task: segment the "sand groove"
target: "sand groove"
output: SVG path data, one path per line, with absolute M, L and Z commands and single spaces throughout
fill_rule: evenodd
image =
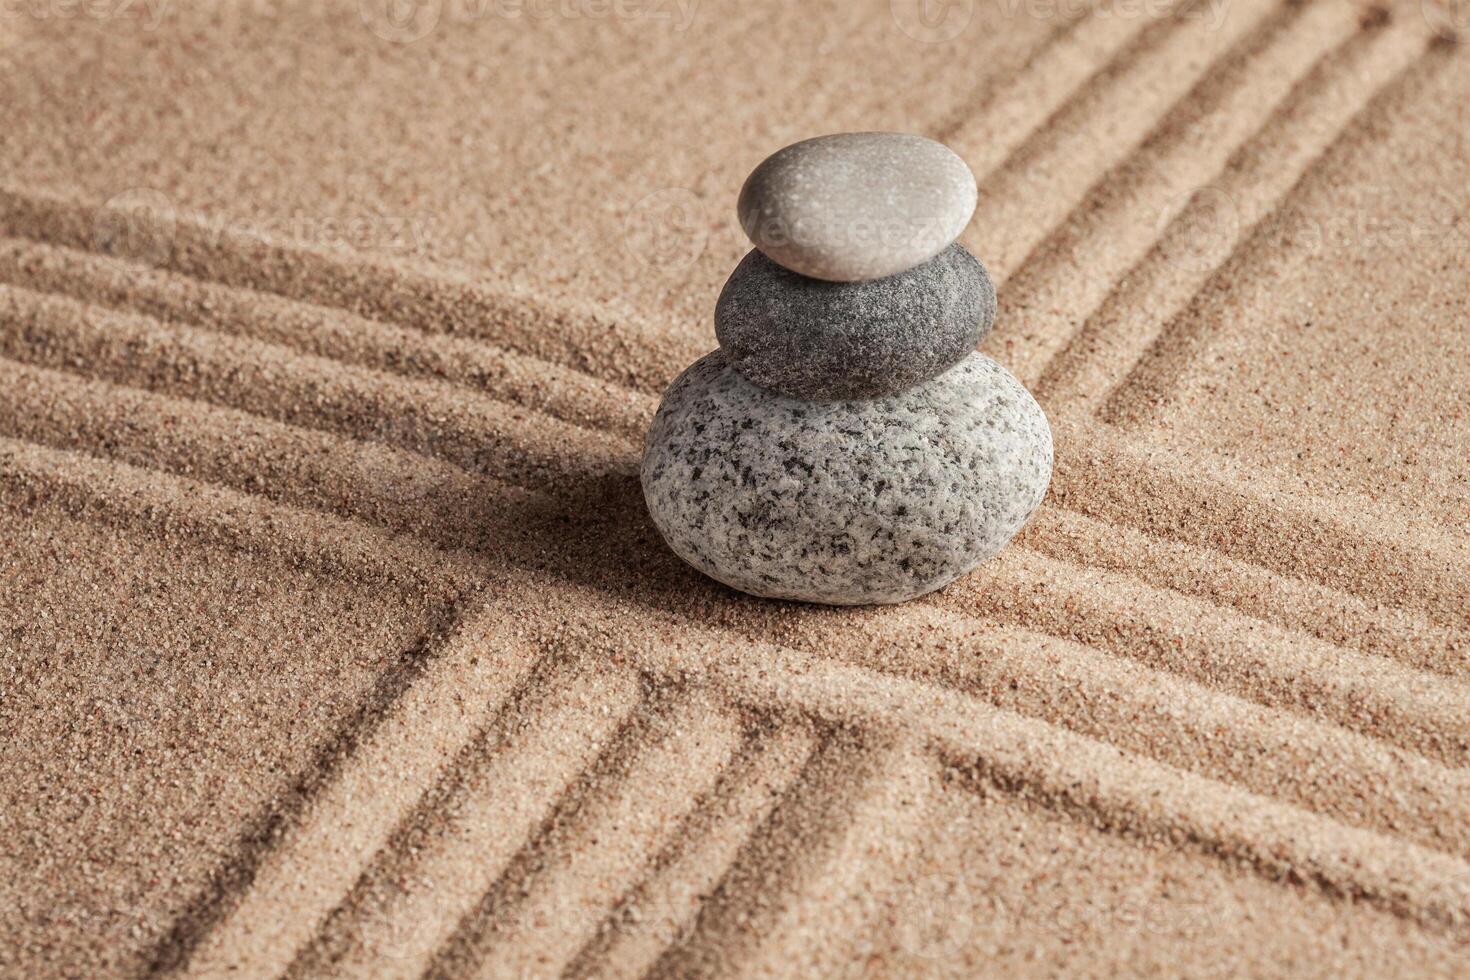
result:
M 983 109 L 958 120 L 940 124 L 932 137 L 950 146 L 966 160 L 984 188 L 990 175 L 1017 149 L 1047 124 L 1065 104 L 1078 98 L 1081 88 L 1106 69 L 1107 64 L 1152 22 L 1143 17 L 1094 17 L 1090 8 L 1057 32 L 1029 61 L 986 100 Z M 1177 11 L 1163 16 L 1177 19 Z M 1152 30 L 1168 31 L 1168 24 Z
M 7 286 L 0 286 L 0 320 L 11 327 L 0 338 L 0 354 L 37 365 L 86 372 L 89 376 L 239 409 L 282 421 L 437 456 L 462 467 L 526 485 L 540 486 L 577 477 L 595 479 L 628 471 L 626 443 L 602 432 L 592 432 L 437 381 L 421 381 L 351 366 L 250 339 L 224 336 Z M 575 461 L 576 471 L 564 471 L 566 461 Z
M 1470 544 L 1445 527 L 1425 528 L 1361 519 L 1273 483 L 1264 474 L 1250 486 L 1207 461 L 1169 458 L 1155 449 L 1140 447 L 1108 427 L 1068 415 L 1053 421 L 1058 448 L 1050 500 L 1059 505 L 1100 521 L 1138 529 L 1163 538 L 1259 565 L 1273 572 L 1341 590 L 1372 604 L 1390 595 L 1402 606 L 1422 612 L 1463 638 L 1470 622 Z M 1335 561 L 1321 563 L 1308 555 L 1335 555 Z
M 342 905 L 337 907 L 312 945 L 291 967 L 292 976 L 420 977 L 463 918 L 506 871 L 519 850 L 537 840 L 559 800 L 573 790 L 582 774 L 615 739 L 644 701 L 641 687 L 634 672 L 590 667 L 557 654 L 559 661 L 534 674 L 506 712 L 484 732 L 465 744 L 444 771 L 442 788 L 428 793 L 375 858 Z
M 0 282 L 38 292 L 54 293 L 89 304 L 292 348 L 305 354 L 409 377 L 449 381 L 582 427 L 609 431 L 626 438 L 641 438 L 654 408 L 648 397 L 548 361 L 530 357 L 477 340 L 397 326 L 247 288 L 229 287 L 94 253 L 59 248 L 22 239 L 0 240 Z
M 366 582 L 385 581 L 443 596 L 448 603 L 472 588 L 479 573 L 479 563 L 406 542 L 369 525 L 323 513 L 281 505 L 259 497 L 184 478 L 0 436 L 0 488 L 18 507 L 45 503 L 78 518 L 135 530 L 148 536 L 189 535 L 198 540 L 280 558 L 296 566 Z
M 1279 9 L 1275 0 L 1250 0 L 1234 4 L 1217 29 L 1205 16 L 1176 16 L 1153 22 L 1077 98 L 1062 108 L 985 181 L 976 213 L 963 240 L 985 260 L 999 288 L 1004 286 L 1023 261 L 1080 203 L 1095 179 L 1135 152 L 1145 138 L 1202 77 L 1213 69 L 1217 58 Z M 1066 165 L 1079 157 L 1093 161 L 1086 169 Z
M 1306 579 L 1291 577 L 1216 552 L 1148 534 L 1134 527 L 1106 523 L 1060 507 L 1041 509 L 1019 544 L 1059 561 L 1132 575 L 1157 588 L 1179 592 L 1313 638 L 1461 680 L 1470 679 L 1470 639 L 1435 622 L 1419 612 L 1376 604 Z
M 1449 765 L 1464 765 L 1470 758 L 1470 688 L 1435 675 L 1305 638 L 1202 601 L 1167 595 L 1125 574 L 1075 566 L 1036 554 L 1017 553 L 977 570 L 947 590 L 940 600 L 947 608 L 970 611 L 1106 649 L 1269 706 L 1315 715 L 1366 735 L 1390 719 L 1397 745 Z
M 1239 786 L 1359 827 L 1406 838 L 1450 853 L 1470 855 L 1470 777 L 1370 735 L 1359 734 L 1304 712 L 1272 708 L 1111 652 L 1104 644 L 1090 645 L 1003 623 L 1003 617 L 977 617 L 954 610 L 947 594 L 939 603 L 918 607 L 900 628 L 878 613 L 846 624 L 842 652 L 836 659 L 890 676 L 943 687 L 1114 745 L 1125 751 Z M 818 650 L 833 625 L 819 616 L 776 626 L 742 628 L 737 634 L 751 642 Z
M 312 796 L 303 817 L 268 851 L 236 908 L 206 936 L 186 963 L 189 976 L 278 975 L 389 838 L 392 832 L 489 715 L 494 714 L 538 661 L 538 650 L 524 629 L 524 619 L 495 600 L 493 585 L 487 602 L 462 617 L 461 624 L 403 693 L 388 705 L 385 713 L 329 783 Z
M 655 859 L 649 876 L 621 898 L 607 922 L 569 965 L 565 975 L 575 978 L 643 977 L 667 949 L 691 935 L 700 912 L 738 856 L 740 849 L 784 802 L 819 743 L 815 733 L 802 723 L 777 723 L 774 731 L 753 725 L 738 766 L 723 777 L 704 806 L 691 814 L 664 851 Z
M 304 246 L 196 216 L 132 209 L 119 211 L 31 191 L 0 187 L 0 232 L 57 247 L 113 254 L 206 282 L 265 293 L 403 327 L 482 340 L 525 355 L 595 375 L 609 363 L 620 365 L 621 376 L 601 379 L 652 394 L 683 367 L 665 343 L 632 323 L 620 323 L 616 329 L 594 310 L 554 308 L 538 297 L 491 291 L 449 271 L 370 260 L 360 255 Z
M 694 675 L 714 684 L 739 703 L 795 710 L 834 724 L 911 733 L 951 760 L 1007 792 L 1020 792 L 1112 830 L 1191 842 L 1220 857 L 1243 860 L 1268 877 L 1312 882 L 1328 892 L 1369 901 L 1428 926 L 1464 925 L 1470 918 L 1470 862 L 1372 831 L 1354 828 L 1221 782 L 1169 767 L 954 692 L 763 644 L 737 644 L 686 625 L 677 633 L 658 629 L 656 614 L 647 626 L 618 638 L 618 647 L 648 670 L 672 680 Z M 560 590 L 555 598 L 595 616 L 602 599 L 593 591 L 579 588 Z
M 1361 16 L 1352 5 L 1331 1 L 1283 6 L 1238 41 L 1165 116 L 1137 150 L 1100 176 L 1065 220 L 1020 263 L 1001 295 L 1000 330 L 989 342 L 1010 369 L 1031 386 L 1045 364 L 1157 241 L 1172 206 L 1214 179 L 1227 160 L 1259 130 L 1289 92 L 1335 45 L 1358 29 Z
M 1283 261 L 1290 251 L 1271 243 L 1284 206 L 1326 157 L 1370 117 L 1401 96 L 1417 75 L 1437 70 L 1436 46 L 1416 24 L 1395 22 L 1352 38 L 1312 76 L 1254 144 L 1247 145 L 1225 170 L 1210 193 L 1191 202 L 1170 227 L 1154 252 L 1129 277 L 1129 289 L 1116 291 L 1047 372 L 1042 389 L 1098 410 L 1110 424 L 1131 425 L 1163 403 L 1171 378 L 1196 356 L 1213 317 L 1226 315 L 1224 295 L 1242 301 L 1226 284 L 1248 282 L 1252 267 Z M 1199 236 L 1201 227 L 1214 233 Z
M 848 948 L 874 912 L 874 899 L 912 855 L 937 784 L 938 768 L 921 747 L 902 738 L 838 730 L 830 735 L 785 796 L 703 906 L 692 933 L 660 958 L 646 976 L 673 978 L 705 976 L 831 976 L 851 956 Z M 822 948 L 800 939 L 818 929 L 839 940 Z
M 559 975 L 613 910 L 619 898 L 641 879 L 647 866 L 666 847 L 685 818 L 700 807 L 722 773 L 737 764 L 743 736 L 738 716 L 697 689 L 673 689 L 646 714 L 637 718 L 607 751 L 579 794 L 563 801 L 536 839 L 523 850 L 473 909 L 461 919 L 456 933 L 435 959 L 427 975 L 468 973 L 481 976 Z M 664 806 L 648 806 L 646 796 L 656 791 Z

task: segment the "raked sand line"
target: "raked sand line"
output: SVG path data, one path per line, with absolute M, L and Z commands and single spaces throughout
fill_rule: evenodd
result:
M 187 536 L 201 543 L 222 545 L 278 558 L 293 566 L 359 581 L 393 583 L 453 603 L 466 593 L 481 574 L 481 563 L 405 541 L 373 526 L 315 511 L 289 507 L 252 495 L 181 477 L 163 478 L 155 471 L 8 438 L 0 438 L 0 492 L 22 507 L 44 502 L 78 518 L 138 531 L 153 537 Z
M 1064 22 L 1019 71 L 1001 81 L 997 90 L 987 96 L 978 111 L 971 109 L 963 118 L 938 124 L 931 137 L 950 146 L 967 162 L 983 187 L 990 174 L 1050 120 L 1062 106 L 1078 97 L 1079 91 L 1152 21 L 1145 17 L 1095 17 L 1093 8 L 1087 8 L 1082 14 Z M 1163 14 L 1164 18 L 1177 18 L 1177 11 Z
M 1424 31 L 1409 18 L 1400 18 L 1387 26 L 1371 24 L 1325 57 L 1293 91 L 1259 134 L 1242 146 L 1200 194 L 1186 201 L 1147 254 L 1122 278 L 1110 284 L 1111 292 L 1041 373 L 1036 390 L 1045 402 L 1094 410 L 1140 358 L 1169 321 L 1180 315 L 1250 236 L 1257 225 L 1279 211 L 1289 195 L 1375 101 L 1387 98 L 1403 82 L 1402 71 L 1425 54 Z
M 1252 137 L 1303 76 L 1340 41 L 1358 30 L 1361 15 L 1352 5 L 1333 0 L 1311 0 L 1303 5 L 1285 5 L 1240 39 L 1165 116 L 1137 150 L 1100 177 L 1066 219 L 1023 260 L 1001 294 L 1000 334 L 993 338 L 1009 369 L 1030 387 L 1052 356 L 1156 242 L 1172 206 L 1213 179 L 1236 149 Z
M 95 253 L 71 250 L 15 238 L 0 240 L 0 282 L 38 292 L 54 293 L 86 303 L 235 336 L 248 337 L 348 364 L 417 378 L 446 380 L 579 426 L 610 431 L 626 438 L 641 439 L 656 406 L 653 398 L 552 363 L 471 339 L 407 328 L 360 317 L 342 310 L 290 300 L 271 293 L 226 286 Z
M 939 766 L 915 742 L 885 733 L 838 731 L 829 736 L 777 808 L 749 841 L 702 909 L 691 935 L 665 953 L 646 975 L 654 979 L 706 976 L 834 976 L 848 962 L 847 947 L 871 921 L 879 898 L 916 853 L 938 784 Z M 819 933 L 835 941 L 818 944 L 806 939 Z
M 1268 703 L 1295 708 L 1311 705 L 1348 726 L 1365 724 L 1357 703 L 1378 704 L 1372 718 L 1401 718 L 1398 735 L 1409 747 L 1441 757 L 1459 758 L 1463 738 L 1454 727 L 1462 712 L 1454 690 L 1399 668 L 1385 668 L 1401 693 L 1393 696 L 1365 678 L 1383 673 L 1357 655 L 1268 629 L 1255 637 L 1222 608 L 1194 600 L 1185 621 L 1175 624 L 1175 596 L 1137 582 L 1131 572 L 1082 571 L 1084 587 L 1101 576 L 1123 600 L 1097 600 L 1090 588 L 1066 586 L 1078 576 L 1055 559 L 1018 555 L 984 568 L 954 588 L 982 597 L 981 611 L 1065 635 L 1099 637 L 1111 649 L 1163 668 L 1184 673 Z M 179 413 L 158 399 L 129 410 L 128 394 L 82 385 L 58 400 L 46 382 L 58 380 L 30 369 L 7 370 L 0 361 L 0 375 L 8 375 L 7 392 L 23 399 L 26 425 L 10 435 L 67 440 L 64 445 L 157 463 L 172 458 L 192 474 L 223 478 L 245 489 L 269 484 L 277 497 L 284 486 L 315 485 L 316 490 L 286 496 L 289 503 L 319 506 L 415 532 L 424 516 L 443 515 L 447 523 L 427 525 L 438 545 L 475 544 L 511 555 L 540 547 L 532 525 L 525 523 L 530 498 L 506 509 L 496 486 L 454 472 L 421 472 L 415 458 L 383 453 L 364 461 L 356 448 L 274 426 L 256 436 L 245 420 L 226 413 L 205 413 L 186 427 L 169 423 Z M 252 447 L 265 457 L 308 436 L 300 454 L 310 465 L 259 474 L 249 462 L 254 454 L 235 451 Z M 117 436 L 105 408 L 146 419 Z M 1070 587 L 1063 615 L 1052 611 L 1057 587 Z M 98 430 L 87 439 L 87 420 L 96 417 Z M 1268 654 L 1279 643 L 1281 655 Z
M 558 445 L 564 430 L 551 420 L 539 424 L 534 413 L 528 416 L 490 404 L 479 412 L 454 412 L 458 419 L 437 410 L 434 406 L 456 401 L 454 391 L 438 388 L 439 382 L 406 382 L 390 389 L 391 398 L 377 391 L 379 374 L 360 369 L 333 367 L 333 362 L 319 358 L 302 365 L 276 345 L 254 346 L 239 340 L 240 349 L 221 350 L 206 333 L 159 324 L 146 318 L 92 312 L 93 308 L 16 289 L 2 289 L 15 320 L 30 323 L 34 336 L 8 336 L 10 353 L 53 364 L 93 364 L 114 378 L 160 387 L 157 373 L 138 363 L 129 344 L 117 342 L 125 336 L 168 357 L 170 344 L 176 352 L 174 370 L 181 378 L 172 389 L 186 395 L 200 393 L 200 370 L 219 378 L 228 395 L 216 399 L 265 414 L 317 423 L 315 406 L 299 406 L 295 412 L 283 412 L 281 404 L 260 405 L 264 392 L 239 383 L 241 358 L 247 363 L 270 358 L 285 365 L 280 373 L 296 379 L 291 397 L 317 399 L 332 383 L 319 380 L 321 374 L 347 373 L 348 392 L 372 386 L 377 417 L 362 418 L 351 398 L 339 397 L 338 426 L 359 437 L 386 441 L 412 450 L 438 452 L 461 464 L 483 467 L 490 461 L 503 464 L 498 469 L 544 485 L 532 476 L 546 466 L 562 466 L 555 453 L 530 448 L 536 442 L 518 429 L 529 424 L 533 435 L 548 425 L 545 438 Z M 416 404 L 423 394 L 414 384 L 429 386 L 430 405 Z M 593 468 L 610 466 L 608 456 Z
M 1316 167 L 1308 166 L 1291 186 L 1283 190 L 1269 211 L 1261 206 L 1261 191 L 1249 185 L 1224 187 L 1239 212 L 1239 233 L 1230 239 L 1231 251 L 1223 257 L 1209 280 L 1162 323 L 1135 335 L 1148 340 L 1119 383 L 1102 399 L 1097 409 L 1099 417 L 1116 426 L 1137 427 L 1165 411 L 1180 377 L 1201 357 L 1214 333 L 1214 324 L 1251 305 L 1256 291 L 1270 288 L 1274 278 L 1311 260 L 1314 252 L 1281 225 L 1282 204 L 1301 192 L 1302 185 L 1311 179 Z M 1349 151 L 1354 136 L 1365 138 L 1367 121 L 1410 99 L 1440 71 L 1451 47 L 1434 39 L 1426 46 L 1421 33 L 1407 31 L 1391 34 L 1374 67 L 1398 70 L 1392 81 L 1363 102 L 1349 118 L 1345 138 L 1323 144 L 1318 159 Z M 1354 107 L 1355 99 L 1344 105 L 1341 94 L 1337 100 L 1344 110 Z M 1215 285 L 1217 280 L 1234 284 L 1229 290 Z
M 564 975 L 573 978 L 639 978 L 646 974 L 665 950 L 691 936 L 707 897 L 715 892 L 744 845 L 783 803 L 819 743 L 815 731 L 801 722 L 777 721 L 751 727 L 737 767 L 723 777 L 702 807 L 689 815 L 664 852 L 655 859 L 648 876 L 620 899 L 605 926 L 599 930 L 569 965 Z
M 558 802 L 569 793 L 643 703 L 641 684 L 636 672 L 569 659 L 551 651 L 558 661 L 533 676 L 501 718 L 442 767 L 448 787 L 437 798 L 430 792 L 379 853 L 344 903 L 335 908 L 312 945 L 292 966 L 288 975 L 387 978 L 420 977 L 463 920 L 506 871 L 519 851 L 534 844 Z M 318 877 L 313 864 L 320 856 L 303 852 L 296 871 L 305 877 Z M 448 671 L 439 683 L 464 685 Z
M 455 632 L 427 661 L 420 675 L 395 698 L 304 808 L 303 814 L 264 855 L 241 896 L 220 922 L 204 934 L 183 965 L 195 977 L 277 975 L 354 882 L 360 872 L 465 741 L 508 698 L 539 658 L 535 638 L 523 633 L 524 611 L 517 596 L 498 601 L 492 592 L 488 602 L 464 617 Z
M 435 455 L 468 469 L 526 485 L 543 487 L 564 479 L 594 479 L 630 473 L 628 443 L 603 432 L 592 432 L 438 381 L 413 380 L 306 355 L 277 345 L 216 334 L 0 284 L 0 320 L 11 328 L 0 334 L 0 355 L 38 365 L 84 372 L 94 377 L 236 408 L 283 421 Z
M 1470 762 L 1470 686 L 1301 636 L 1204 601 L 1169 593 L 1141 583 L 1128 574 L 1071 565 L 1035 553 L 1016 552 L 976 570 L 944 591 L 945 606 L 1074 639 L 1269 706 L 1328 719 L 1344 728 L 1383 739 L 1452 767 Z
M 827 651 L 837 617 L 796 617 L 782 629 L 737 629 L 743 640 L 827 653 L 828 657 L 898 678 L 944 687 L 1113 745 L 1120 749 L 1296 805 L 1342 822 L 1470 857 L 1470 772 L 1438 764 L 1370 733 L 1362 734 L 1309 715 L 1269 707 L 1128 659 L 1101 645 L 1092 646 L 956 611 L 946 592 L 938 604 L 914 606 L 898 618 L 881 612 L 843 617 L 841 651 Z
M 541 835 L 519 855 L 508 872 L 461 922 L 456 934 L 428 972 L 428 976 L 557 976 L 589 941 L 623 895 L 641 879 L 648 865 L 668 844 L 687 815 L 698 809 L 723 772 L 736 764 L 743 741 L 738 715 L 697 688 L 665 688 L 650 714 L 625 731 L 600 772 L 594 773 L 584 792 L 564 802 Z
M 1274 0 L 1247 0 L 1230 5 L 1228 16 L 1216 27 L 1207 16 L 1169 18 L 1153 23 L 1072 102 L 1065 107 L 986 179 L 970 229 L 962 238 L 984 261 L 1001 289 L 1027 256 L 1076 207 L 1096 179 L 1135 151 L 1146 136 L 1235 43 L 1280 8 Z M 1076 159 L 1088 159 L 1092 165 L 1080 169 L 1067 164 Z
M 318 430 L 301 428 L 245 412 L 100 381 L 0 358 L 0 435 L 218 486 L 294 508 L 319 511 L 390 531 L 405 549 L 415 546 L 405 535 L 424 542 L 423 563 L 436 564 L 435 550 L 454 553 L 466 568 L 478 567 L 487 551 L 528 547 L 525 513 L 550 509 L 539 494 L 438 460 L 379 443 L 361 442 Z
M 410 328 L 478 339 L 590 374 L 600 365 L 619 364 L 622 377 L 603 379 L 654 394 L 679 371 L 678 357 L 652 330 L 627 323 L 612 324 L 596 311 L 552 307 L 539 297 L 493 291 L 442 270 L 431 273 L 406 264 L 366 259 L 357 253 L 289 243 L 255 231 L 245 231 L 202 215 L 151 212 L 136 208 L 117 210 L 39 192 L 0 187 L 0 232 L 64 248 L 108 252 L 205 281 L 264 292 Z
M 991 620 L 1010 620 L 1055 633 L 1086 638 L 1093 645 L 1271 703 L 1297 708 L 1304 699 L 1316 706 L 1378 704 L 1372 718 L 1398 720 L 1423 739 L 1441 743 L 1451 735 L 1431 723 L 1446 713 L 1419 699 L 1400 709 L 1400 699 L 1382 690 L 1384 676 L 1367 665 L 1357 671 L 1372 683 L 1350 681 L 1338 666 L 1340 652 L 1311 646 L 1302 648 L 1298 637 L 1273 634 L 1260 638 L 1210 607 L 1193 605 L 1182 615 L 1164 594 L 1120 578 L 1121 604 L 1087 600 L 1088 590 L 1068 584 L 1091 581 L 1099 572 L 1015 551 L 952 587 L 941 601 Z M 234 414 L 215 425 L 208 414 L 194 416 L 190 427 L 171 424 L 175 414 L 156 397 L 128 412 L 141 419 L 156 420 L 164 436 L 183 435 L 180 459 L 208 466 L 210 442 L 243 450 L 224 458 L 247 460 L 247 466 L 233 478 L 247 486 L 270 482 L 277 487 L 312 480 L 323 487 L 316 505 L 362 500 L 360 492 L 340 493 L 362 477 L 355 453 L 328 438 L 302 446 L 299 454 L 319 466 L 337 452 L 347 452 L 344 466 L 303 473 L 286 471 L 258 478 L 249 464 L 257 449 L 289 444 L 290 432 L 273 425 L 257 439 Z M 539 550 L 540 538 L 517 511 L 492 506 L 444 529 L 446 538 L 483 542 L 510 561 L 529 548 Z M 414 514 L 443 512 L 452 516 L 470 499 L 494 500 L 510 489 L 442 481 L 436 476 L 432 484 L 443 496 L 404 502 L 395 515 L 371 514 L 379 520 L 391 520 L 393 529 L 409 528 Z M 75 426 L 107 405 L 126 406 L 125 393 L 113 391 L 96 403 L 71 397 L 55 428 L 61 434 L 76 432 Z M 13 393 L 31 408 L 26 421 L 50 417 L 45 390 L 36 390 L 23 375 L 7 377 L 4 393 Z M 376 495 L 391 503 L 398 500 L 398 489 L 423 462 L 408 456 L 398 477 L 374 471 L 384 488 Z M 771 637 L 809 622 L 821 633 L 825 616 L 805 616 L 782 628 L 783 616 L 773 615 L 774 624 L 759 628 L 760 619 L 744 621 Z M 1339 708 L 1328 715 L 1351 727 L 1362 727 L 1364 715 L 1359 710 Z M 849 644 L 860 644 L 870 624 L 846 623 L 843 630 Z M 1289 660 L 1309 657 L 1303 672 L 1283 672 L 1276 650 Z M 1147 632 L 1137 632 L 1138 611 L 1153 608 Z M 1416 688 L 1415 675 L 1400 671 L 1400 692 Z M 168 456 L 150 441 L 137 451 L 146 457 Z M 115 430 L 102 419 L 96 439 L 108 439 Z M 1201 624 L 1213 631 L 1202 641 L 1190 631 Z M 200 429 L 218 429 L 217 437 L 200 442 Z M 1060 619 L 1046 611 L 1057 604 L 1069 609 Z M 573 567 L 583 559 L 573 552 L 565 557 Z M 366 517 L 366 507 L 354 506 L 349 513 Z M 614 526 L 607 532 L 622 538 L 631 537 Z M 889 637 L 884 646 L 904 643 L 900 637 Z M 1258 646 L 1270 656 L 1251 659 Z M 1057 589 L 1066 589 L 1070 599 L 1057 598 Z M 638 561 L 659 561 L 658 553 Z M 114 455 L 123 447 L 108 445 Z
M 377 443 L 363 443 L 234 410 L 89 380 L 0 359 L 0 407 L 0 434 L 217 483 L 296 506 L 320 509 L 414 535 L 445 549 L 518 549 L 530 533 L 522 515 L 541 510 L 549 517 L 556 508 L 533 493 L 434 459 Z M 1253 616 L 1333 642 L 1452 676 L 1464 676 L 1466 638 L 1406 611 L 1378 607 L 1350 595 L 1128 528 L 1047 507 L 1022 540 L 1056 559 L 1111 569 L 1219 604 L 1224 591 L 1227 605 Z M 1284 591 L 1298 594 L 1300 603 L 1266 602 Z
M 1336 588 L 1375 603 L 1384 602 L 1419 610 L 1453 631 L 1470 629 L 1470 549 L 1448 529 L 1386 519 L 1379 525 L 1359 521 L 1304 494 L 1271 484 L 1263 475 L 1251 488 L 1210 462 L 1177 460 L 1157 449 L 1139 447 L 1107 426 L 1067 416 L 1052 420 L 1057 452 L 1050 501 L 1107 523 L 1117 523 L 1264 567 L 1277 573 Z
M 1470 634 L 1448 629 L 1417 612 L 1370 602 L 1348 593 L 1296 577 L 1290 577 L 1214 552 L 1147 534 L 1134 527 L 1106 523 L 1057 506 L 1043 507 L 1035 516 L 1016 546 L 1077 566 L 1104 569 L 1133 576 L 1157 588 L 1185 594 L 1333 645 L 1389 659 L 1414 669 L 1429 671 L 1460 681 L 1470 681 Z
M 1020 792 L 1113 831 L 1190 843 L 1222 858 L 1241 860 L 1267 877 L 1311 883 L 1328 894 L 1365 900 L 1427 926 L 1463 926 L 1470 921 L 1470 864 L 1462 859 L 1324 818 L 1228 785 L 1134 756 L 1112 747 L 928 684 L 900 680 L 784 648 L 731 643 L 728 636 L 708 633 L 685 624 L 659 624 L 663 617 L 651 613 L 649 621 L 619 634 L 618 648 L 649 670 L 672 679 L 693 676 L 723 688 L 738 702 L 803 712 L 830 723 L 906 732 L 1004 791 Z M 579 589 L 560 591 L 556 597 L 587 616 L 587 627 L 607 636 L 608 616 L 595 592 Z

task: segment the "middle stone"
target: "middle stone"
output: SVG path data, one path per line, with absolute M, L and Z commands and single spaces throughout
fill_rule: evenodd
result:
M 717 338 L 730 364 L 753 383 L 786 396 L 809 400 L 843 400 L 879 397 L 900 392 L 946 371 L 972 352 L 994 323 L 997 296 L 985 268 L 957 242 L 932 259 L 906 271 L 885 278 L 858 282 L 835 282 L 807 277 L 784 268 L 753 249 L 728 278 L 714 313 Z

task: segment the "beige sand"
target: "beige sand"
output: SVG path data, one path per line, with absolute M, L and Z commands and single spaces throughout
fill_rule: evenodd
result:
M 572 5 L 510 19 L 507 4 L 427 3 L 431 30 L 409 42 L 373 1 L 237 0 L 212 4 L 15 5 L 0 24 L 0 499 L 0 976 L 479 976 L 1464 975 L 1470 968 L 1470 266 L 1470 47 L 1449 36 L 1460 6 L 1240 0 L 1168 10 L 1163 4 L 961 3 L 926 23 L 914 2 Z M 743 249 L 732 206 L 743 174 L 772 148 L 808 134 L 892 128 L 944 138 L 981 175 L 981 205 L 964 239 L 996 273 L 1002 312 L 986 348 L 1036 389 L 1058 436 L 1054 491 L 1031 527 L 996 561 L 929 599 L 895 609 L 833 610 L 753 601 L 699 578 L 664 549 L 645 517 L 635 476 L 641 437 L 664 383 L 713 343 L 711 308 Z

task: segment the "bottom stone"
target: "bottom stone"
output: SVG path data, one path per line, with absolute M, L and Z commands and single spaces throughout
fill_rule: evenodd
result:
M 641 480 L 651 517 L 670 547 L 693 567 L 726 584 L 754 595 L 842 605 L 902 602 L 939 588 L 999 552 L 1038 507 L 1050 481 L 1053 440 L 1044 414 L 1024 386 L 992 359 L 975 352 L 944 374 L 898 394 L 872 400 L 808 402 L 773 394 L 746 381 L 717 350 L 685 370 L 666 392 L 648 435 Z

